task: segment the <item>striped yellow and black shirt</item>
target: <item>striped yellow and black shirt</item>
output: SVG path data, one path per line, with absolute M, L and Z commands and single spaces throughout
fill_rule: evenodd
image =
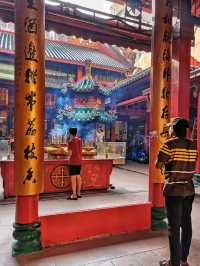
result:
M 166 182 L 164 190 L 164 194 L 170 196 L 189 196 L 194 194 L 194 187 L 192 179 L 195 171 L 196 162 L 197 158 L 197 151 L 195 142 L 185 138 L 173 138 L 164 143 L 159 152 L 158 157 L 158 162 L 164 162 L 165 166 L 165 172 Z

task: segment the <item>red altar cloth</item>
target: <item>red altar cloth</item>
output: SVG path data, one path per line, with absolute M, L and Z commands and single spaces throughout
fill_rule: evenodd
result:
M 112 171 L 112 160 L 104 159 L 85 159 L 82 166 L 81 173 L 83 184 L 82 189 L 87 190 L 108 189 L 110 182 L 110 175 Z M 68 171 L 68 160 L 44 160 L 44 186 L 43 193 L 47 193 L 66 192 L 71 191 L 71 186 L 70 179 Z M 15 195 L 14 188 L 14 161 L 1 161 L 1 174 L 3 179 L 4 193 L 5 198 Z

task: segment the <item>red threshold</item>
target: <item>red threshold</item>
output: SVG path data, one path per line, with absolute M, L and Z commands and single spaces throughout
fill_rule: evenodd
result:
M 147 202 L 148 203 L 135 204 L 131 205 L 107 208 L 96 209 L 74 212 L 51 215 L 42 216 L 40 217 L 41 225 L 41 241 L 43 247 L 47 247 L 57 245 L 61 245 L 71 243 L 77 241 L 95 238 L 121 234 L 126 233 L 131 233 L 150 229 L 151 225 L 151 203 Z

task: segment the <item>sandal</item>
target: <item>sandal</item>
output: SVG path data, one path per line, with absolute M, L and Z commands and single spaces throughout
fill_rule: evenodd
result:
M 66 199 L 71 200 L 77 200 L 78 198 L 73 196 L 73 195 L 70 196 Z
M 161 266 L 171 266 L 171 262 L 166 260 L 162 260 L 164 261 L 160 261 L 159 264 Z
M 82 196 L 80 195 L 76 196 L 79 198 L 82 198 Z M 187 266 L 187 265 L 186 264 L 186 266 Z

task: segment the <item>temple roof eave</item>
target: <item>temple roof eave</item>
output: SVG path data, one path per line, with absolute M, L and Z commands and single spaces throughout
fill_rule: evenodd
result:
M 46 40 L 45 59 L 48 61 L 63 63 L 68 64 L 72 64 L 84 66 L 86 60 L 90 59 L 93 67 L 101 69 L 108 70 L 116 72 L 124 72 L 128 69 L 127 66 L 106 55 L 97 49 L 81 47 L 76 45 L 67 44 L 67 43 L 49 40 Z M 0 53 L 2 53 L 14 55 L 15 43 L 14 33 L 12 32 L 0 31 Z

